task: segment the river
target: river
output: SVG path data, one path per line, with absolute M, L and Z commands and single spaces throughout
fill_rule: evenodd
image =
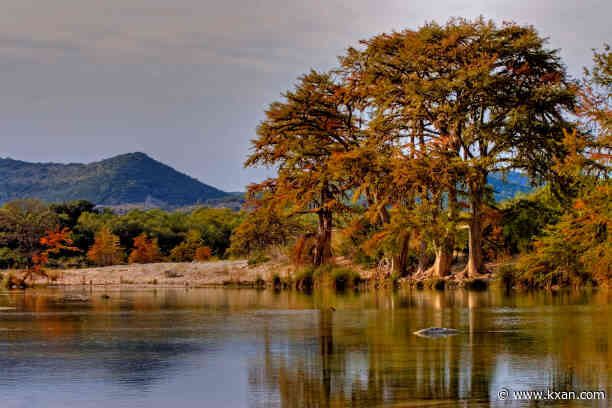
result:
M 56 408 L 123 407 L 171 408 L 196 407 L 299 407 L 516 406 L 511 393 L 517 390 L 555 392 L 611 391 L 612 386 L 612 329 L 610 299 L 608 291 L 508 293 L 493 289 L 479 292 L 461 290 L 433 291 L 403 290 L 335 293 L 330 290 L 308 294 L 300 292 L 246 289 L 139 288 L 126 286 L 106 289 L 41 289 L 0 293 L 0 407 L 47 407 Z M 413 332 L 433 325 L 460 330 L 458 335 L 435 339 L 416 336 Z M 608 406 L 608 401 L 564 401 L 554 401 L 555 406 Z M 89 296 L 89 302 L 63 302 L 65 293 Z M 504 402 L 499 398 L 504 389 L 511 392 Z

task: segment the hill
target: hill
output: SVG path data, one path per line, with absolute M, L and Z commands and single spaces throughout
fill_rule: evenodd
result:
M 189 208 L 195 205 L 201 205 L 239 209 L 244 202 L 244 193 L 227 193 L 203 183 L 141 153 L 129 153 L 88 164 L 31 163 L 7 158 L 0 160 L 0 204 L 13 199 L 22 198 L 37 198 L 50 203 L 84 199 L 101 206 L 110 207 L 123 212 L 133 208 L 150 208 L 154 207 L 169 209 Z M 493 174 L 488 177 L 495 193 L 496 201 L 512 198 L 517 194 L 531 191 L 527 177 L 517 172 L 511 172 L 504 178 L 499 174 Z
M 205 203 L 209 199 L 217 200 L 227 196 L 225 192 L 205 184 L 141 153 L 129 153 L 88 164 L 32 163 L 10 159 L 0 159 L 0 204 L 16 198 L 38 198 L 47 202 L 61 202 L 79 199 L 85 199 L 98 205 L 111 206 L 130 204 L 143 205 L 149 207 L 171 208 Z
M 494 192 L 495 201 L 499 202 L 500 201 L 513 198 L 517 193 L 528 193 L 534 189 L 529 182 L 529 178 L 523 174 L 515 171 L 512 171 L 507 173 L 504 178 L 501 173 L 494 173 L 489 175 L 488 182 L 492 187 Z

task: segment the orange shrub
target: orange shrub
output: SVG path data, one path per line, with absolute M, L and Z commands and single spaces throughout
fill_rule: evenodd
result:
M 194 259 L 198 261 L 206 261 L 211 257 L 212 253 L 211 248 L 210 248 L 206 246 L 204 247 L 200 247 L 196 249 Z
M 124 254 L 120 246 L 119 238 L 106 229 L 101 229 L 95 236 L 95 242 L 87 254 L 88 259 L 97 265 L 103 266 L 119 264 L 124 260 Z
M 157 239 L 149 239 L 146 234 L 143 233 L 134 239 L 134 248 L 130 254 L 129 259 L 129 263 L 142 263 L 140 264 L 159 262 L 161 258 L 161 254 Z

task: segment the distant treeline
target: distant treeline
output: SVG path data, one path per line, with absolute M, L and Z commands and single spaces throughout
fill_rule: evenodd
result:
M 26 269 L 35 266 L 39 255 L 48 251 L 49 236 L 56 232 L 71 245 L 50 253 L 47 266 L 72 266 L 105 265 L 129 262 L 145 263 L 165 260 L 180 262 L 208 259 L 212 257 L 222 258 L 226 256 L 232 230 L 241 222 L 243 215 L 239 212 L 227 209 L 197 208 L 188 213 L 157 210 L 133 210 L 121 216 L 107 210 L 99 210 L 90 202 L 83 200 L 50 205 L 38 200 L 15 200 L 0 206 L 0 268 Z

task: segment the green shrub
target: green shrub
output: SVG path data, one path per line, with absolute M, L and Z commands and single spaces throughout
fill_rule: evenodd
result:
M 272 281 L 274 288 L 278 288 L 276 289 L 282 288 L 283 284 L 281 277 L 276 273 L 274 273 L 274 275 L 272 277 Z
M 515 286 L 517 282 L 517 278 L 519 274 L 517 269 L 514 265 L 510 264 L 505 264 L 500 266 L 497 275 L 498 283 L 501 287 L 506 289 L 510 289 Z
M 2 280 L 0 283 L 0 288 L 3 289 L 11 289 L 11 283 L 13 276 L 11 273 L 6 273 L 2 275 Z
M 314 280 L 315 268 L 312 266 L 308 266 L 296 272 L 295 278 L 295 282 L 296 288 L 301 289 L 306 289 L 314 287 Z
M 359 273 L 350 268 L 342 267 L 336 267 L 331 270 L 330 276 L 334 287 L 339 290 L 344 289 L 348 287 L 355 287 L 360 283 L 361 279 Z
M 0 269 L 20 268 L 26 265 L 26 259 L 18 252 L 14 250 L 7 248 L 0 248 Z
M 271 259 L 263 253 L 262 252 L 258 252 L 253 254 L 253 256 L 249 258 L 247 262 L 249 267 L 253 267 L 267 262 Z

